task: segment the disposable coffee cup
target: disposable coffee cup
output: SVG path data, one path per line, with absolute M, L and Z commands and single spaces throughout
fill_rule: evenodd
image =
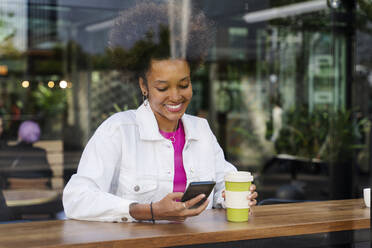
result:
M 240 171 L 236 172 L 232 172 L 226 175 L 225 176 L 225 203 L 227 216 L 227 220 L 233 222 L 243 222 L 248 221 L 249 213 L 249 202 L 248 197 L 250 193 L 250 187 L 253 180 L 253 177 L 250 172 Z
M 363 191 L 364 200 L 366 207 L 370 207 L 370 201 L 371 189 L 369 188 L 364 188 Z

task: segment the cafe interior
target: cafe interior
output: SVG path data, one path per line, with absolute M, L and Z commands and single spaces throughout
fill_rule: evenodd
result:
M 111 29 L 120 13 L 133 7 L 138 0 L 0 0 L 0 234 L 0 247 L 63 247 L 68 246 L 101 247 L 127 246 L 132 247 L 243 247 L 250 245 L 262 247 L 370 247 L 370 208 L 366 207 L 364 189 L 371 187 L 372 145 L 372 2 L 368 0 L 170 0 L 168 4 L 178 4 L 186 11 L 195 8 L 200 9 L 213 24 L 212 42 L 204 63 L 192 73 L 193 98 L 187 110 L 188 114 L 206 118 L 224 152 L 225 158 L 240 170 L 252 172 L 258 195 L 257 202 L 247 223 L 236 225 L 226 222 L 220 212 L 209 212 L 180 224 L 152 226 L 148 224 L 90 223 L 68 220 L 63 212 L 62 197 L 63 188 L 77 169 L 83 149 L 99 125 L 110 116 L 118 112 L 139 107 L 143 101 L 137 81 L 129 74 L 116 69 L 108 46 Z M 24 129 L 37 134 L 26 147 L 20 131 Z M 39 238 L 37 232 L 45 234 L 50 238 Z M 187 22 L 187 15 L 183 15 L 181 24 Z M 170 30 L 170 44 L 173 33 L 179 29 Z M 101 235 L 102 228 L 111 234 Z M 153 0 L 159 4 L 167 0 Z M 168 18 L 176 18 L 169 12 Z M 24 134 L 26 139 L 33 135 Z

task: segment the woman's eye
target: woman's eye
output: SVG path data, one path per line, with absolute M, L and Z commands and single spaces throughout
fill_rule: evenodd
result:
M 167 90 L 167 88 L 157 88 L 158 91 L 163 92 Z
M 189 84 L 185 85 L 181 85 L 179 86 L 180 88 L 185 89 L 189 87 Z

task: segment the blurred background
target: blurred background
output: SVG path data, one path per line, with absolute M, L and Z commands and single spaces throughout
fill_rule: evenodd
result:
M 369 140 L 372 110 L 372 2 L 368 0 L 259 0 L 236 0 L 232 1 L 214 0 L 178 0 L 186 11 L 191 6 L 201 9 L 215 25 L 216 32 L 211 33 L 213 42 L 204 65 L 192 73 L 194 97 L 187 113 L 207 118 L 228 160 L 240 169 L 253 172 L 261 201 L 273 198 L 292 201 L 357 198 L 362 196 L 362 188 L 368 186 L 369 175 L 370 145 Z M 106 0 L 0 0 L 0 125 L 0 162 L 5 201 L 12 190 L 36 188 L 58 192 L 57 201 L 65 184 L 76 170 L 82 150 L 90 137 L 102 121 L 115 112 L 138 107 L 142 101 L 137 83 L 130 75 L 117 71 L 111 62 L 111 54 L 108 49 L 109 32 L 119 12 L 133 6 L 136 1 Z M 44 150 L 48 165 L 51 173 L 30 176 L 26 163 L 17 167 L 22 175 L 9 175 L 9 168 L 15 169 L 14 160 L 21 152 L 8 149 L 20 143 L 18 131 L 21 123 L 28 120 L 37 123 L 41 129 L 39 140 L 32 146 Z M 43 206 L 53 214 L 59 211 L 60 207 Z M 34 151 L 28 151 L 24 161 L 30 161 Z

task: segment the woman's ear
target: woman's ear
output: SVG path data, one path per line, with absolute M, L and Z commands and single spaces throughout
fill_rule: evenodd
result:
M 144 95 L 148 95 L 148 90 L 147 86 L 142 77 L 139 77 L 139 85 L 143 96 Z

